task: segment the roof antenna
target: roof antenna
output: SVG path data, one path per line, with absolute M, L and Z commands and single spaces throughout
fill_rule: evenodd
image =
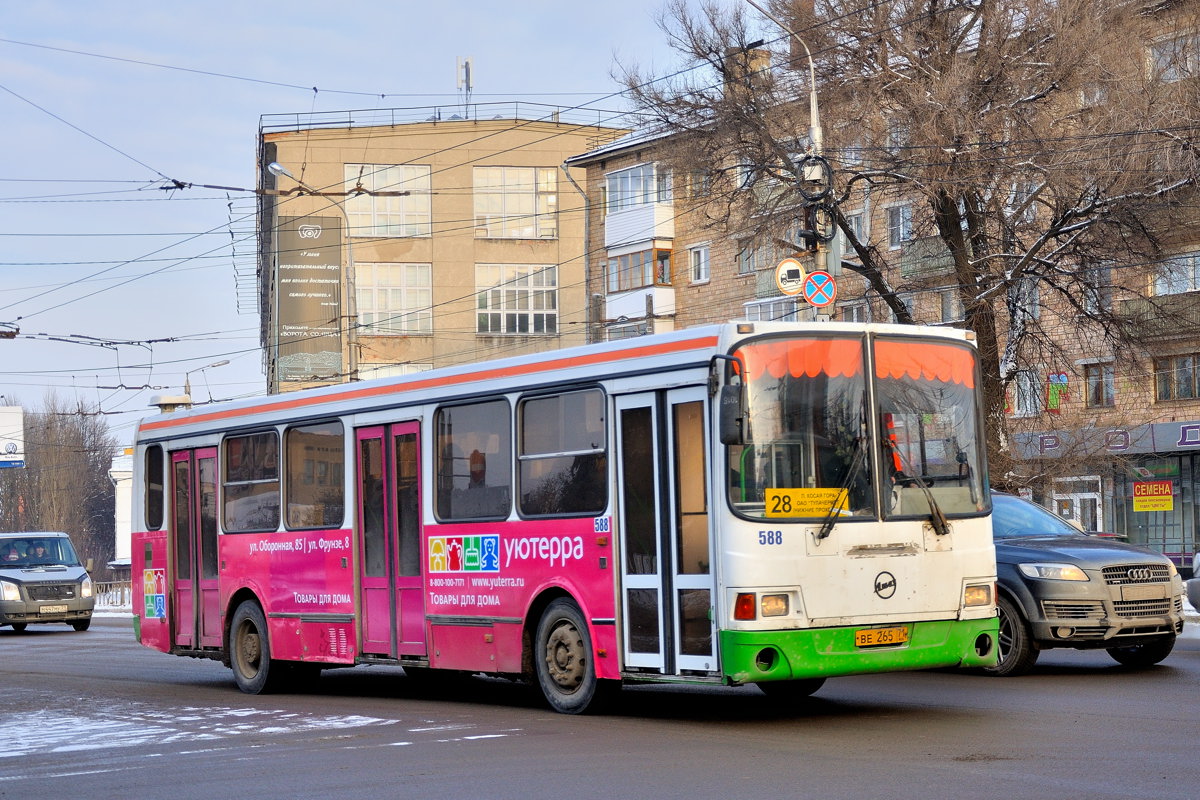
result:
M 467 108 L 471 100 L 471 93 L 473 88 L 472 75 L 472 61 L 471 57 L 459 57 L 457 60 L 457 87 L 463 97 L 464 111 L 464 117 L 470 118 Z

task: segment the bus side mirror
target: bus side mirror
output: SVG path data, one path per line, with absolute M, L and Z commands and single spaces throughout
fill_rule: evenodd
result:
M 743 386 L 727 384 L 721 387 L 719 397 L 719 434 L 721 443 L 725 445 L 739 445 L 744 443 L 742 421 L 744 415 L 743 400 Z
M 94 570 L 94 558 L 88 558 L 85 564 L 85 569 L 90 575 Z

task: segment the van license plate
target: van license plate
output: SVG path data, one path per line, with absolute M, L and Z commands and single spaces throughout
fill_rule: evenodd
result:
M 868 647 L 894 645 L 906 643 L 909 639 L 909 631 L 907 627 L 891 627 L 887 628 L 880 628 L 862 629 L 855 632 L 855 646 L 860 647 Z
M 39 614 L 55 614 L 66 613 L 68 610 L 68 605 L 62 604 L 60 605 L 52 605 L 42 606 L 39 610 Z

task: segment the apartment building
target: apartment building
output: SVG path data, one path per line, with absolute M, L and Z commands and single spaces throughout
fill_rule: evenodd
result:
M 259 296 L 269 392 L 398 374 L 502 356 L 543 351 L 586 341 L 584 170 L 563 165 L 568 156 L 594 148 L 626 132 L 602 125 L 605 115 L 570 113 L 539 105 L 477 104 L 466 106 L 263 116 L 259 127 Z

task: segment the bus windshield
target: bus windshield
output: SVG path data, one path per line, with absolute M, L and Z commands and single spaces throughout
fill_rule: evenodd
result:
M 745 406 L 742 443 L 729 448 L 729 493 L 733 507 L 747 516 L 822 519 L 832 514 L 841 519 L 928 516 L 930 496 L 944 514 L 976 514 L 984 510 L 982 455 L 976 444 L 977 426 L 974 355 L 969 346 L 902 337 L 871 338 L 875 409 L 870 408 L 864 339 L 858 337 L 761 339 L 741 346 L 734 354 L 744 366 Z M 879 443 L 879 459 L 873 458 L 871 440 Z

